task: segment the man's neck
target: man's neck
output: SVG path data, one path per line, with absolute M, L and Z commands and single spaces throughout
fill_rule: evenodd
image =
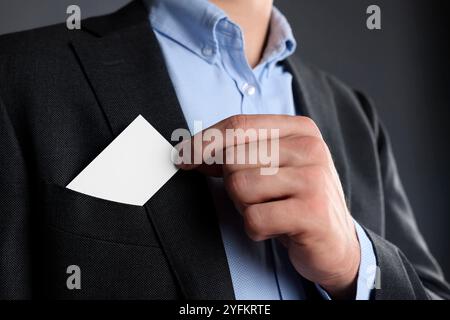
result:
M 243 31 L 245 44 L 245 52 L 249 65 L 253 68 L 260 62 L 264 49 L 269 30 L 270 20 L 272 10 L 273 0 L 209 0 L 227 13 L 231 20 L 239 25 Z

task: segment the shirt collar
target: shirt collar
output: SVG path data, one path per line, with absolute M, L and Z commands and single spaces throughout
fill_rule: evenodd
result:
M 217 26 L 220 21 L 225 19 L 231 22 L 224 11 L 207 0 L 144 0 L 149 7 L 151 3 L 150 16 L 150 20 L 153 28 L 159 32 L 165 35 L 209 62 L 212 63 L 219 52 L 219 44 L 216 36 Z M 278 9 L 274 7 L 272 13 L 270 24 L 270 31 L 266 47 L 261 62 L 259 66 L 264 65 L 271 66 L 293 54 L 296 48 L 296 42 L 289 24 L 287 20 L 284 16 Z
M 296 48 L 297 44 L 291 28 L 285 16 L 275 7 L 273 7 L 270 23 L 270 29 L 268 38 L 266 46 L 261 60 L 261 64 L 281 61 L 285 59 L 289 56 L 293 54 Z
M 150 13 L 150 20 L 153 28 L 159 32 L 167 36 L 181 45 L 203 58 L 210 60 L 218 51 L 218 44 L 215 35 L 216 26 L 219 21 L 226 18 L 226 13 L 213 4 L 206 0 L 156 0 L 145 2 L 152 3 Z M 214 51 L 205 55 L 203 51 L 207 48 Z

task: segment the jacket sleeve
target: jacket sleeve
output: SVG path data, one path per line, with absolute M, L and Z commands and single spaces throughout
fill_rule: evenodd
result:
M 29 182 L 24 158 L 13 126 L 4 104 L 0 96 L 0 219 L 0 299 L 25 299 L 31 297 L 31 261 L 30 216 Z
M 385 215 L 385 233 L 383 237 L 370 231 L 366 230 L 374 246 L 378 267 L 378 288 L 374 293 L 374 299 L 450 299 L 450 288 L 444 277 L 440 268 L 431 254 L 419 230 L 401 182 L 389 139 L 385 130 L 379 120 L 371 103 L 364 95 L 357 93 L 359 99 L 372 125 L 375 135 L 383 184 Z

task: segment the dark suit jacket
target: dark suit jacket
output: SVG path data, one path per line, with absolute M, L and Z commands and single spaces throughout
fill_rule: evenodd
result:
M 234 299 L 230 275 L 217 221 L 204 177 L 197 172 L 178 172 L 143 208 L 98 199 L 69 190 L 64 187 L 140 113 L 169 141 L 172 130 L 186 126 L 157 41 L 151 31 L 145 10 L 141 2 L 134 2 L 116 13 L 83 21 L 81 30 L 69 31 L 63 24 L 0 37 L 0 298 L 49 297 L 53 298 Z M 299 111 L 315 120 L 331 150 L 344 187 L 350 210 L 357 221 L 367 229 L 374 246 L 381 273 L 381 288 L 375 291 L 374 299 L 426 299 L 430 297 L 450 298 L 449 288 L 418 230 L 398 175 L 388 139 L 371 104 L 362 94 L 352 90 L 334 78 L 293 58 L 285 62 L 295 77 L 293 88 Z M 73 264 L 81 267 L 81 290 L 68 290 L 66 268 Z M 308 293 L 310 298 L 318 297 L 312 288 Z M 308 289 L 312 284 L 305 280 Z

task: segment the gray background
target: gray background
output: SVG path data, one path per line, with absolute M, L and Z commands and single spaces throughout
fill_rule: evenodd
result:
M 375 101 L 381 116 L 390 132 L 401 175 L 421 229 L 432 251 L 450 279 L 450 237 L 448 231 L 450 224 L 450 179 L 448 142 L 449 132 L 448 122 L 450 95 L 448 34 L 445 30 L 450 26 L 445 15 L 449 12 L 446 0 L 380 0 L 376 1 L 356 0 L 279 0 L 275 3 L 289 17 L 299 44 L 299 50 L 305 59 L 340 77 L 352 86 L 368 93 Z M 0 0 L 0 34 L 23 30 L 65 21 L 67 5 L 78 4 L 81 8 L 83 18 L 113 11 L 129 0 Z M 365 10 L 371 4 L 378 4 L 382 10 L 382 31 L 368 31 L 365 26 Z

